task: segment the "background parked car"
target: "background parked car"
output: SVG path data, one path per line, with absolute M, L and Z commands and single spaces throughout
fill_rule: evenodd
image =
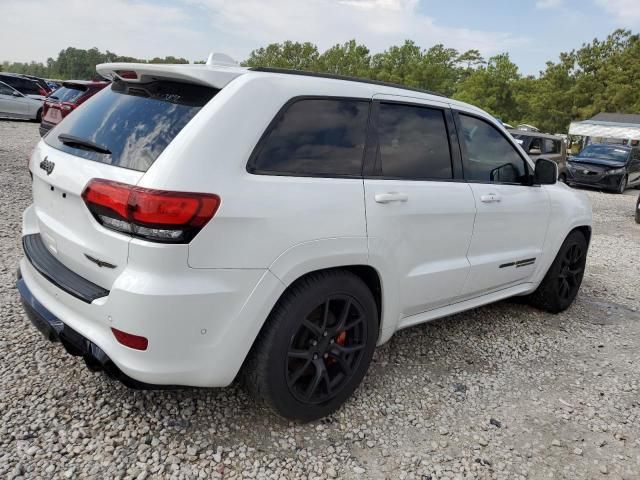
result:
M 623 194 L 627 188 L 640 185 L 640 147 L 629 147 L 620 145 L 604 144 L 590 144 L 568 162 L 568 172 L 567 183 L 571 185 L 580 185 L 594 187 L 612 191 Z
M 530 131 L 525 131 L 518 129 L 516 130 L 509 130 L 511 134 L 534 161 L 541 157 L 554 161 L 558 164 L 559 180 L 565 183 L 567 178 L 567 159 L 566 144 L 562 137 Z
M 22 74 L 18 74 L 22 77 L 31 80 L 35 82 L 45 91 L 47 95 L 51 93 L 54 90 L 48 85 L 47 81 L 41 78 L 32 75 Z
M 41 136 L 44 136 L 47 132 L 61 121 L 76 108 L 110 83 L 103 81 L 85 81 L 77 80 L 63 82 L 62 86 L 47 97 L 45 101 L 40 131 Z
M 17 74 L 1 72 L 0 75 L 0 81 L 10 86 L 25 95 L 44 101 L 44 99 L 49 92 L 46 90 L 35 81 L 29 78 Z
M 0 117 L 8 118 L 29 119 L 39 121 L 41 120 L 42 106 L 42 101 L 24 95 L 12 87 L 0 81 Z

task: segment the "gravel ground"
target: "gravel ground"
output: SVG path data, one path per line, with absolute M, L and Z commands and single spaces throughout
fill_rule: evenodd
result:
M 622 196 L 589 191 L 595 214 L 594 235 L 584 283 L 575 305 L 561 315 L 550 315 L 514 302 L 503 302 L 401 332 L 376 353 L 370 372 L 355 396 L 337 414 L 320 422 L 302 425 L 279 420 L 256 406 L 238 386 L 216 390 L 132 391 L 102 375 L 90 373 L 78 359 L 66 355 L 60 345 L 47 343 L 23 316 L 13 278 L 21 252 L 19 237 L 21 213 L 31 200 L 26 159 L 38 139 L 37 124 L 5 121 L 0 123 L 0 261 L 0 478 L 381 478 L 500 478 L 607 478 L 640 479 L 640 282 L 640 227 L 632 220 L 637 190 Z

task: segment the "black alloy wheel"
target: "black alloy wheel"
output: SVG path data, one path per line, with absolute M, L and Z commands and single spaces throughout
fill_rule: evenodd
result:
M 301 323 L 300 327 L 291 339 L 287 355 L 288 359 L 286 367 L 287 385 L 293 396 L 302 403 L 319 404 L 330 400 L 352 376 L 362 358 L 366 346 L 367 336 L 367 325 L 363 308 L 355 298 L 344 295 L 335 295 L 328 298 L 321 304 L 311 310 Z
M 563 258 L 561 260 L 560 273 L 557 278 L 558 286 L 558 295 L 565 301 L 575 298 L 578 289 L 581 283 L 584 272 L 584 258 L 586 255 L 586 251 L 583 251 L 582 246 L 577 243 L 573 243 L 566 251 Z
M 244 382 L 250 393 L 277 414 L 288 419 L 303 421 L 316 420 L 334 412 L 351 396 L 363 379 L 373 356 L 379 334 L 378 309 L 372 290 L 360 277 L 347 270 L 336 269 L 311 273 L 294 282 L 280 298 L 263 327 L 243 367 Z
M 588 244 L 585 235 L 580 231 L 574 230 L 566 237 L 555 258 L 544 278 L 536 290 L 528 296 L 529 304 L 552 313 L 558 313 L 567 309 L 573 302 L 578 292 L 584 276 L 588 248 Z

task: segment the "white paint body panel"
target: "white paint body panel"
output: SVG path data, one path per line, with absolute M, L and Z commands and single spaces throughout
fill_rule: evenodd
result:
M 472 111 L 503 129 L 490 115 L 459 102 L 390 87 L 330 79 L 252 72 L 236 67 L 174 66 L 117 64 L 97 67 L 101 73 L 132 69 L 149 78 L 173 78 L 223 88 L 174 139 L 145 174 L 84 160 L 55 150 L 40 142 L 29 164 L 34 176 L 34 204 L 24 213 L 23 234 L 40 233 L 61 262 L 84 277 L 110 290 L 110 294 L 88 305 L 68 295 L 40 276 L 25 259 L 20 263 L 27 286 L 47 309 L 98 345 L 128 376 L 147 383 L 207 386 L 224 386 L 233 381 L 267 316 L 286 288 L 308 272 L 340 266 L 371 266 L 378 274 L 382 285 L 380 343 L 387 341 L 396 330 L 504 298 L 533 291 L 542 279 L 566 235 L 577 226 L 591 225 L 591 209 L 585 196 L 564 186 L 518 187 L 449 182 L 408 181 L 352 178 L 321 178 L 253 175 L 246 171 L 247 160 L 269 123 L 286 102 L 296 96 L 314 95 L 364 98 L 393 98 Z M 223 201 L 213 220 L 187 245 L 155 244 L 106 230 L 94 221 L 79 196 L 87 181 L 93 178 L 106 178 L 155 189 L 219 194 Z M 110 331 L 111 326 L 149 339 L 149 349 L 141 353 L 118 344 Z M 536 256 L 536 264 L 509 272 L 499 270 L 501 262 Z M 83 259 L 84 252 L 119 266 L 108 273 Z M 376 194 L 403 193 L 407 201 L 377 203 Z M 496 191 L 503 197 L 499 204 L 481 204 L 478 197 Z M 37 165 L 46 156 L 57 164 L 49 177 Z M 67 203 L 50 195 L 50 187 L 68 194 Z

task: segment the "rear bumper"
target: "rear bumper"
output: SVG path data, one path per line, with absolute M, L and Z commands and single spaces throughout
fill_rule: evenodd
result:
M 114 368 L 126 378 L 152 385 L 223 387 L 233 381 L 268 314 L 285 287 L 270 271 L 261 269 L 191 269 L 186 263 L 186 258 L 167 258 L 166 251 L 155 246 L 145 247 L 132 245 L 128 263 L 110 287 L 107 295 L 88 302 L 74 296 L 39 271 L 27 257 L 21 259 L 19 287 L 27 312 L 35 325 L 51 340 L 60 340 L 65 346 L 74 345 L 73 351 L 92 362 L 97 357 L 102 368 Z M 148 350 L 135 350 L 119 343 L 112 332 L 112 328 L 148 338 Z M 26 209 L 22 226 L 25 234 L 36 234 L 38 229 L 32 209 Z M 69 339 L 81 339 L 81 346 Z
M 20 270 L 18 270 L 17 287 L 20 294 L 24 310 L 31 322 L 49 341 L 61 343 L 69 354 L 83 358 L 88 368 L 93 371 L 103 370 L 112 377 L 116 378 L 130 388 L 154 388 L 157 387 L 137 381 L 122 373 L 101 348 L 65 324 L 42 305 L 35 297 L 25 283 Z

